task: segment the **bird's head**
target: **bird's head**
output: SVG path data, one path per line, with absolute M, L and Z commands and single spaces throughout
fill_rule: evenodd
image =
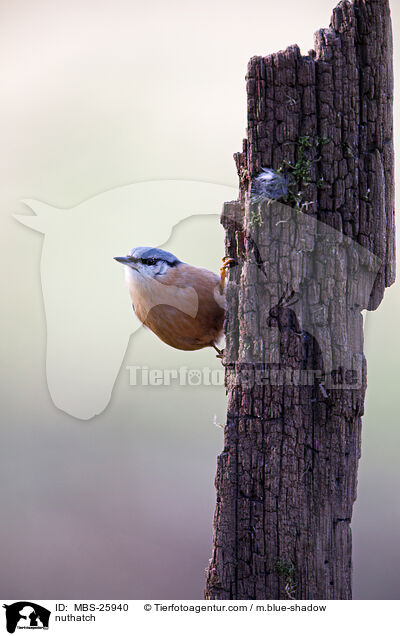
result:
M 127 267 L 130 274 L 135 277 L 139 277 L 149 279 L 153 279 L 162 281 L 165 276 L 182 262 L 170 252 L 157 248 L 140 246 L 132 249 L 126 256 L 114 257 L 114 259 Z

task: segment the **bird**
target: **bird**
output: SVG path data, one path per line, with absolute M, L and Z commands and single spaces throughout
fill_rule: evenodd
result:
M 133 309 L 141 322 L 152 331 L 165 343 L 174 348 L 186 351 L 192 351 L 212 346 L 218 353 L 218 357 L 222 357 L 223 351 L 216 346 L 222 338 L 225 314 L 225 278 L 232 259 L 224 257 L 219 276 L 210 270 L 185 263 L 169 252 L 159 248 L 144 246 L 139 246 L 130 250 L 126 256 L 118 256 L 113 258 L 125 266 L 125 279 L 132 303 Z

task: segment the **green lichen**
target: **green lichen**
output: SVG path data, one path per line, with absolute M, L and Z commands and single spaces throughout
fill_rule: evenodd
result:
M 294 564 L 290 561 L 286 561 L 279 557 L 275 564 L 275 568 L 280 577 L 282 577 L 284 581 L 284 587 L 288 598 L 293 599 L 295 598 L 296 591 L 295 568 Z
M 295 164 L 290 161 L 283 160 L 277 171 L 288 175 L 290 180 L 287 197 L 283 201 L 292 207 L 301 208 L 304 203 L 304 194 L 303 189 L 307 187 L 310 183 L 311 177 L 311 169 L 313 165 L 321 160 L 319 152 L 322 146 L 330 142 L 327 137 L 304 135 L 297 139 L 296 144 L 298 147 L 297 160 Z M 324 187 L 323 179 L 319 179 L 317 183 L 317 187 Z
M 342 145 L 344 153 L 344 156 L 347 158 L 354 158 L 355 156 L 354 151 L 350 144 L 344 143 Z
M 242 167 L 240 170 L 240 177 L 243 181 L 248 179 L 249 173 L 247 168 Z
M 261 213 L 259 209 L 257 208 L 258 209 L 253 209 L 250 214 L 250 223 L 251 227 L 255 228 L 257 227 L 261 227 L 263 221 L 262 220 Z
M 370 195 L 371 191 L 370 188 L 368 188 L 365 194 L 360 196 L 361 200 L 362 200 L 368 204 L 371 204 Z

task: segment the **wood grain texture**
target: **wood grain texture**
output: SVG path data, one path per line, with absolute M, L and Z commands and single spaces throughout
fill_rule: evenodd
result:
M 226 383 L 228 402 L 224 447 L 217 464 L 213 549 L 208 570 L 205 596 L 209 599 L 350 599 L 352 570 L 351 520 L 356 491 L 366 379 L 361 310 L 378 308 L 386 287 L 394 282 L 394 173 L 392 112 L 393 92 L 391 24 L 388 0 L 356 0 L 341 2 L 334 11 L 330 27 L 315 33 L 315 49 L 303 57 L 296 45 L 267 57 L 251 58 L 247 78 L 248 128 L 242 151 L 235 156 L 240 182 L 239 200 L 225 204 L 222 219 L 226 232 L 226 254 L 236 260 L 227 284 L 226 351 Z M 252 182 L 263 167 L 278 168 L 298 163 L 302 152 L 301 138 L 314 141 L 305 153 L 310 162 L 307 178 L 298 183 L 302 202 L 295 208 L 279 203 L 250 203 Z M 311 369 L 332 372 L 346 355 L 360 375 L 352 386 L 351 375 L 331 386 L 326 380 L 296 381 L 297 375 Z M 279 302 L 286 286 L 300 297 L 296 306 L 281 308 Z M 271 374 L 284 371 L 285 380 L 271 381 Z

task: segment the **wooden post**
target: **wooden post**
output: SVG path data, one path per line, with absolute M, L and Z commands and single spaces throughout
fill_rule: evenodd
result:
M 314 50 L 302 57 L 297 45 L 267 57 L 251 58 L 247 75 L 248 129 L 242 152 L 235 156 L 240 180 L 239 200 L 225 204 L 221 220 L 226 230 L 226 254 L 234 259 L 228 281 L 225 360 L 228 404 L 224 449 L 218 459 L 216 480 L 217 498 L 212 556 L 207 574 L 206 599 L 350 599 L 352 570 L 351 519 L 356 490 L 366 378 L 361 310 L 378 308 L 386 287 L 394 282 L 394 206 L 392 105 L 393 95 L 391 21 L 388 0 L 346 0 L 335 7 L 330 27 L 316 32 Z M 279 197 L 251 197 L 264 184 L 256 178 L 264 168 L 271 168 L 285 194 Z

